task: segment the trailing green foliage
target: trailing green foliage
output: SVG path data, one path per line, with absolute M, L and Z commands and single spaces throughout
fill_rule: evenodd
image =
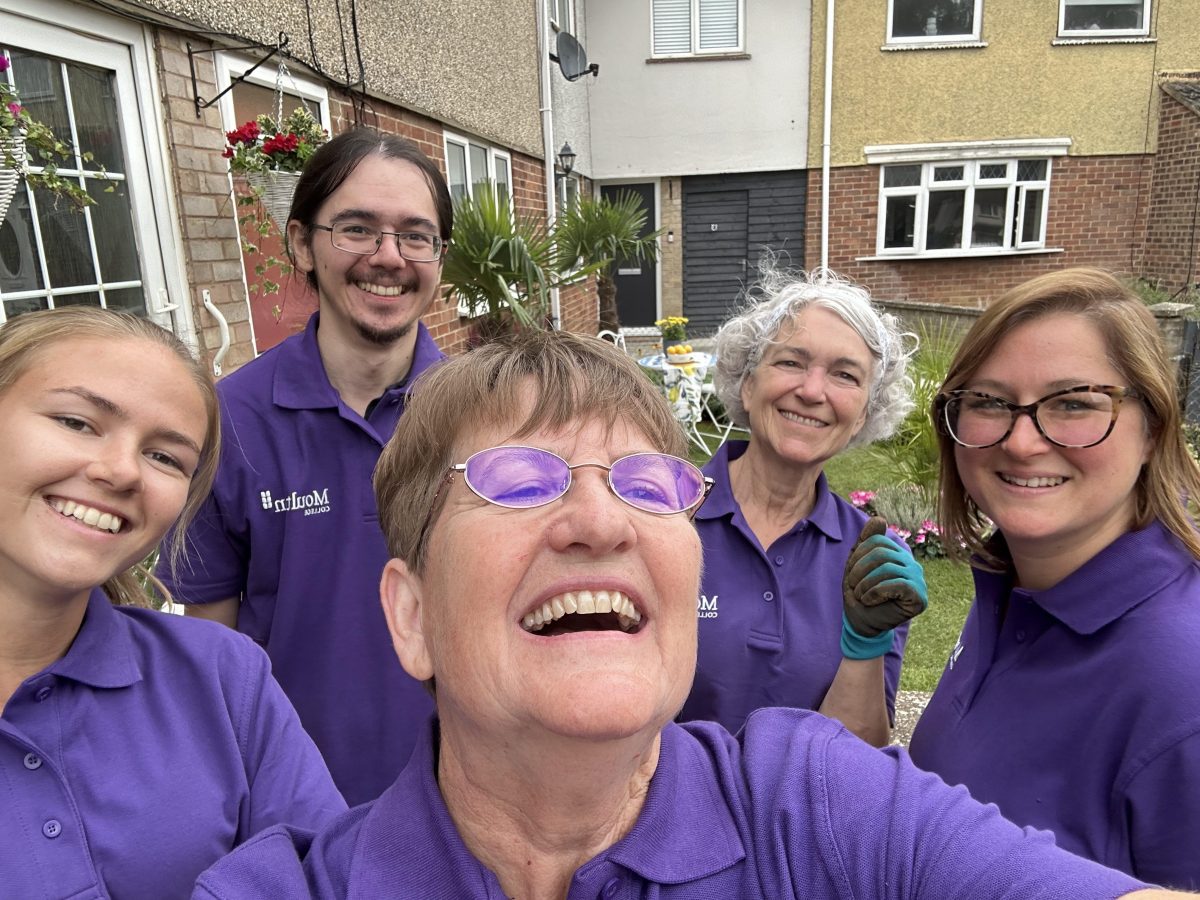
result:
M 642 236 L 648 215 L 637 195 L 630 192 L 621 192 L 616 199 L 580 197 L 576 205 L 560 215 L 554 234 L 558 252 L 558 267 L 561 272 L 577 275 L 580 261 L 597 273 L 597 287 L 600 303 L 600 327 L 616 331 L 620 326 L 616 303 L 616 287 L 612 275 L 614 265 L 621 261 L 652 261 L 658 257 L 657 239 L 661 230 Z

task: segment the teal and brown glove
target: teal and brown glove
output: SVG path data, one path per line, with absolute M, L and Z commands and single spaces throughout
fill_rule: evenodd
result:
M 842 585 L 844 606 L 841 646 L 843 656 L 854 659 L 871 659 L 884 655 L 892 647 L 892 629 L 923 612 L 927 605 L 928 595 L 922 567 L 909 553 L 886 535 L 887 523 L 877 515 L 867 521 L 846 564 Z

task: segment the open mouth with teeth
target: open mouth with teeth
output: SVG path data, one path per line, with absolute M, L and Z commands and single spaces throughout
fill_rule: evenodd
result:
M 827 423 L 821 420 L 804 416 L 785 410 L 781 410 L 781 415 L 787 420 L 812 427 L 827 427 Z
M 1066 478 L 1061 476 L 1045 477 L 1020 478 L 1002 473 L 998 473 L 1000 479 L 1006 483 L 1014 486 L 1030 488 L 1045 488 L 1058 486 L 1066 482 Z
M 69 500 L 55 497 L 48 499 L 49 505 L 63 516 L 76 519 L 80 522 L 97 530 L 113 533 L 118 533 L 124 524 L 124 520 L 115 515 Z
M 546 637 L 589 631 L 620 631 L 632 634 L 640 630 L 642 622 L 642 614 L 625 594 L 618 591 L 584 590 L 567 592 L 550 599 L 524 616 L 520 624 L 525 631 Z
M 384 297 L 399 297 L 410 289 L 404 285 L 397 285 L 391 286 L 381 285 L 359 281 L 354 283 L 356 287 L 365 292 Z

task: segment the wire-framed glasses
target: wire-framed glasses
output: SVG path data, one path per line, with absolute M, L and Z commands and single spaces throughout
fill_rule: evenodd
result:
M 352 222 L 343 222 L 330 226 L 313 224 L 312 229 L 329 231 L 334 248 L 358 255 L 369 256 L 377 252 L 385 236 L 391 236 L 395 238 L 399 255 L 410 261 L 435 261 L 441 257 L 445 245 L 440 236 L 421 232 L 391 232 Z
M 637 509 L 657 515 L 670 515 L 698 508 L 714 483 L 689 461 L 668 454 L 645 452 L 627 455 L 608 465 L 597 463 L 570 464 L 556 454 L 543 449 L 518 445 L 506 445 L 482 450 L 472 455 L 463 463 L 451 465 L 441 487 L 452 481 L 455 472 L 461 472 L 468 489 L 487 502 L 510 509 L 526 509 L 544 506 L 564 496 L 571 486 L 574 469 L 594 467 L 606 470 L 608 486 L 619 499 Z
M 972 448 L 991 447 L 1007 439 L 1011 434 L 1020 415 L 1029 415 L 1040 434 L 1051 443 L 1066 448 L 1087 448 L 1103 442 L 1112 432 L 1124 399 L 1138 397 L 1135 389 L 1106 385 L 1081 385 L 1054 392 L 1029 404 L 1021 405 L 990 394 L 969 390 L 956 390 L 938 396 L 939 417 L 950 437 L 961 446 Z

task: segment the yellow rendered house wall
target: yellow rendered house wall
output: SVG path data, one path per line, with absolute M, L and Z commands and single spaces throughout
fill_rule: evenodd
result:
M 887 0 L 842 0 L 836 5 L 831 163 L 836 166 L 864 164 L 863 147 L 869 145 L 1041 137 L 1071 137 L 1070 155 L 1140 154 L 1154 149 L 1157 73 L 1200 70 L 1200 4 L 1195 0 L 1153 0 L 1150 13 L 1153 41 L 1133 43 L 1093 43 L 1056 46 L 1058 0 L 983 0 L 981 48 L 885 51 Z M 826 1 L 813 0 L 812 69 L 809 167 L 822 165 Z

